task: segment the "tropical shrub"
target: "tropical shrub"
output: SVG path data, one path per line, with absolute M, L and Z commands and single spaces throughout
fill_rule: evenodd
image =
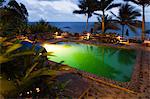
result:
M 43 21 L 45 20 L 40 20 L 40 21 L 32 24 L 32 22 L 28 27 L 28 32 L 32 34 L 44 33 L 48 32 L 49 33 L 61 32 L 63 31 L 58 28 L 53 26 L 52 26 L 47 22 Z
M 0 35 L 3 36 L 10 36 L 25 32 L 27 24 L 27 20 L 28 14 L 26 7 L 21 3 L 18 3 L 14 0 L 10 0 L 8 4 L 4 6 L 1 6 L 0 9 L 0 24 L 1 28 L 0 29 L 1 33 Z
M 1 95 L 7 98 L 28 97 L 33 97 L 31 98 L 40 97 L 54 97 L 58 96 L 58 93 L 52 93 L 54 90 L 52 91 L 53 86 L 54 88 L 55 77 L 57 77 L 57 75 L 61 75 L 62 73 L 61 71 L 53 70 L 50 69 L 51 64 L 47 64 L 47 58 L 44 57 L 48 55 L 51 53 L 47 53 L 43 50 L 45 49 L 34 50 L 36 49 L 36 46 L 33 46 L 32 50 L 24 49 L 26 50 L 21 50 L 22 45 L 14 40 L 10 40 L 13 42 L 8 41 L 7 38 L 0 38 L 1 51 L 0 54 L 0 66 L 1 70 L 0 75 L 0 86 L 1 84 L 0 95 Z

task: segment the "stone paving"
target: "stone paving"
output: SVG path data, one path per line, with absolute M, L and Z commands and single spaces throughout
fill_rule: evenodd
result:
M 150 51 L 143 51 L 142 54 L 142 60 L 141 75 L 141 79 L 142 77 L 141 82 L 140 92 L 141 92 L 139 97 L 145 99 L 143 98 L 148 99 L 149 98 L 150 99 Z
M 81 94 L 85 92 L 86 89 L 87 91 L 90 85 L 89 82 L 88 82 L 82 78 L 82 77 L 78 75 L 73 73 L 68 73 L 70 74 L 65 74 L 57 78 L 58 82 L 61 83 L 68 82 L 65 87 L 65 88 L 62 93 L 65 97 L 78 98 L 79 98 Z

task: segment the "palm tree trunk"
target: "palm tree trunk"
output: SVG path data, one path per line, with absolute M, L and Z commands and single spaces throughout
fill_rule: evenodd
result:
M 88 31 L 88 24 L 89 16 L 87 16 L 86 25 L 86 31 Z
M 104 33 L 105 27 L 105 15 L 103 10 L 102 22 L 102 33 Z
M 140 39 L 144 40 L 145 38 L 145 6 L 144 5 L 142 6 L 143 10 L 142 23 L 142 38 Z
M 122 38 L 124 35 L 124 24 L 122 24 Z

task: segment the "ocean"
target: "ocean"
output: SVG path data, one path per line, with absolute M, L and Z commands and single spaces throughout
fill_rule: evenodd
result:
M 72 33 L 84 33 L 82 32 L 86 30 L 86 22 L 50 22 L 48 23 L 59 28 L 63 30 L 64 31 L 66 31 Z M 140 39 L 141 35 L 141 30 L 139 27 L 136 32 L 136 33 L 131 31 L 128 27 L 125 27 L 125 31 L 127 28 L 129 31 L 129 37 L 139 37 Z M 122 31 L 121 33 L 121 27 L 120 25 L 120 30 L 115 31 L 117 30 L 110 30 L 106 31 L 107 33 L 112 32 L 116 33 L 121 35 Z M 88 31 L 89 31 L 92 29 L 90 28 L 94 28 L 94 22 L 89 22 L 88 25 Z M 146 25 L 146 30 L 150 30 L 150 22 L 147 22 Z M 150 34 L 146 35 L 148 37 L 146 38 L 150 38 Z
M 86 22 L 49 22 L 49 24 L 52 24 L 50 25 L 55 26 L 59 28 L 64 31 L 72 33 L 84 33 L 82 32 L 86 30 Z M 136 33 L 133 32 L 129 29 L 128 28 L 129 32 L 129 36 L 128 37 L 132 38 L 137 37 L 135 38 L 140 38 L 141 36 L 141 30 L 139 27 L 136 32 Z M 115 31 L 117 30 L 110 30 L 106 31 L 107 33 L 111 32 L 116 33 L 120 35 L 121 35 L 122 31 L 121 33 L 121 27 L 120 25 L 120 30 Z M 88 25 L 88 31 L 92 30 L 90 29 L 93 28 L 94 28 L 94 22 L 89 22 Z M 147 22 L 146 25 L 146 30 L 150 30 L 150 22 Z M 146 34 L 147 38 L 150 38 L 150 32 L 147 36 Z M 125 27 L 125 32 L 126 30 L 126 29 L 129 27 Z

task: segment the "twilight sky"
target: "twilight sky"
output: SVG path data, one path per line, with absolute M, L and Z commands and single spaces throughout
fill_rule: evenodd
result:
M 86 21 L 86 17 L 85 15 L 73 14 L 72 12 L 75 10 L 79 9 L 77 3 L 78 5 L 78 0 L 17 0 L 15 1 L 23 3 L 26 7 L 28 11 L 29 15 L 29 21 L 33 22 L 38 21 L 41 19 L 43 19 L 50 22 L 84 22 Z M 146 21 L 149 22 L 150 22 L 150 7 L 147 7 L 146 10 Z M 97 21 L 97 15 L 96 17 L 95 15 L 91 17 L 89 21 L 91 22 L 95 21 L 93 22 Z M 116 13 L 118 12 L 118 9 L 116 8 L 112 8 L 114 9 L 110 10 Z M 116 0 L 114 1 L 118 3 L 121 2 L 123 1 L 121 0 Z M 133 4 L 131 5 L 133 5 L 140 9 L 141 11 L 141 7 L 137 6 Z M 141 20 L 141 17 L 138 18 Z M 110 14 L 109 12 L 108 10 L 108 14 Z M 102 12 L 97 12 L 100 13 Z

